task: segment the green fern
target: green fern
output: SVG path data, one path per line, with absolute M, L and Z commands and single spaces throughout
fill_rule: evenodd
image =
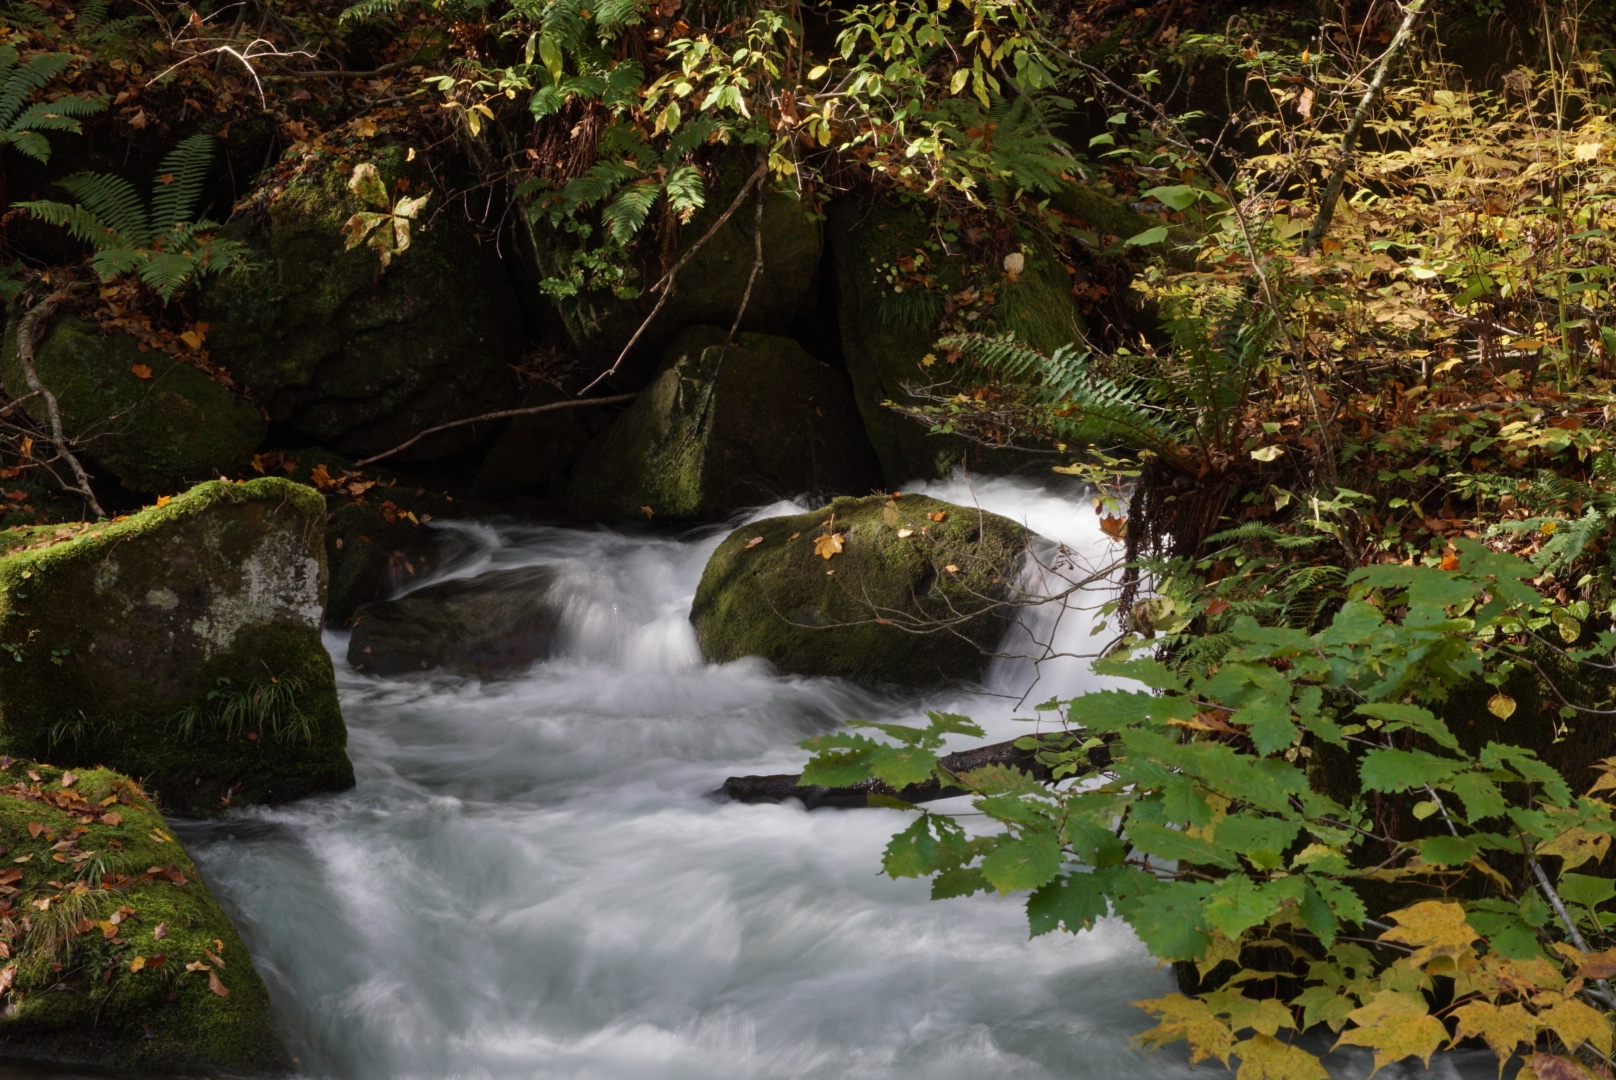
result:
M 213 237 L 214 221 L 189 221 L 202 194 L 216 144 L 214 136 L 202 132 L 183 141 L 161 161 L 148 204 L 130 182 L 113 174 L 80 173 L 57 182 L 78 200 L 75 205 L 45 200 L 20 202 L 15 205 L 37 219 L 67 229 L 74 238 L 92 248 L 91 265 L 103 282 L 134 273 L 165 302 L 206 276 L 239 267 L 246 261 L 246 246 L 238 241 Z
M 12 46 L 0 47 L 0 146 L 10 146 L 42 163 L 50 161 L 51 147 L 42 132 L 61 131 L 77 134 L 82 132 L 79 118 L 105 109 L 105 100 L 98 98 L 64 96 L 55 101 L 26 104 L 29 97 L 41 90 L 73 60 L 67 53 L 42 53 L 20 63 L 18 51 Z

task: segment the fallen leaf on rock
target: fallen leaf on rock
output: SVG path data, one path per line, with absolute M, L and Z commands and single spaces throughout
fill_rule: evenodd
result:
M 819 536 L 814 543 L 814 553 L 827 560 L 844 550 L 843 535 L 839 533 L 833 533 Z
M 641 513 L 648 519 L 653 518 L 655 513 L 652 507 L 648 505 L 642 505 L 640 508 Z
M 167 923 L 165 921 L 159 923 L 153 932 L 154 940 L 161 940 L 165 938 L 167 934 Z
M 150 839 L 158 843 L 165 843 L 170 842 L 171 838 L 158 830 L 152 830 L 149 834 Z
M 27 824 L 27 830 L 31 838 L 37 839 L 43 833 L 45 826 L 41 823 L 32 821 Z
M 747 551 L 763 543 L 765 538 L 759 535 L 748 540 L 744 546 Z
M 204 949 L 204 957 L 216 967 L 222 970 L 227 967 L 226 963 L 218 956 L 210 951 Z
M 787 542 L 793 541 L 801 535 L 800 531 L 792 533 L 788 538 Z
M 202 961 L 194 961 L 187 964 L 185 970 L 189 972 L 202 971 L 212 971 L 208 964 Z
M 138 378 L 144 380 L 152 378 L 152 370 L 148 365 L 142 364 L 136 364 L 131 366 L 130 371 Z
M 130 960 L 129 970 L 133 973 L 138 973 L 146 967 L 147 963 L 147 959 L 143 956 L 136 956 Z
M 165 495 L 157 497 L 155 504 L 156 508 L 162 508 L 169 504 L 172 500 L 172 496 Z
M 935 511 L 927 514 L 928 519 L 935 522 L 941 522 L 945 520 L 947 516 L 947 511 Z
M 897 536 L 900 538 L 907 538 L 914 535 L 914 530 L 911 528 L 898 529 Z
M 73 772 L 69 771 L 63 773 L 60 779 L 60 784 L 63 789 L 69 788 L 75 783 L 78 778 Z
M 210 970 L 208 977 L 209 989 L 218 996 L 225 997 L 229 996 L 229 991 L 222 983 L 216 974 Z
M 945 566 L 945 570 L 950 573 L 959 573 L 959 567 L 954 564 L 949 564 Z
M 121 825 L 123 820 L 121 816 L 115 812 L 110 812 L 101 816 L 99 822 L 104 825 L 115 827 Z

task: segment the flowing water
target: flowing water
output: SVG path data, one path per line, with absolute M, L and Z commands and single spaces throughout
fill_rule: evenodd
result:
M 337 663 L 358 786 L 349 792 L 179 828 L 213 888 L 236 919 L 273 996 L 278 1023 L 305 1076 L 345 1078 L 597 1078 L 601 1080 L 1110 1078 L 1190 1076 L 1182 1051 L 1140 1056 L 1127 1041 L 1149 1021 L 1126 1003 L 1174 988 L 1122 923 L 1028 941 L 1021 899 L 978 897 L 930 903 L 925 882 L 892 881 L 877 873 L 882 846 L 907 816 L 884 809 L 804 811 L 800 806 L 723 804 L 709 795 L 727 775 L 798 771 L 806 755 L 793 744 L 851 717 L 913 721 L 929 706 L 972 714 L 998 739 L 1025 732 L 1031 703 L 1097 684 L 1081 657 L 1045 663 L 1032 696 L 1017 706 L 1036 674 L 1026 662 L 996 661 L 987 694 L 883 694 L 835 680 L 777 676 L 759 662 L 704 665 L 687 617 L 704 561 L 726 530 L 675 538 L 647 533 L 496 525 L 455 528 L 464 555 L 442 578 L 528 564 L 557 566 L 568 601 L 562 655 L 509 680 L 362 678 Z M 1082 493 L 996 480 L 932 485 L 930 493 L 1015 517 L 1089 562 L 1115 557 Z M 1034 628 L 1070 652 L 1090 648 L 1091 610 L 1034 613 Z M 1342 1058 L 1338 1076 L 1366 1076 L 1366 1058 Z M 1433 1075 L 1458 1075 L 1446 1060 Z

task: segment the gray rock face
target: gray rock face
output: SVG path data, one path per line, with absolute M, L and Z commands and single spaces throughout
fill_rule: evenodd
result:
M 864 494 L 880 484 L 880 472 L 844 376 L 816 360 L 791 339 L 743 332 L 725 352 L 726 328 L 699 325 L 684 331 L 669 350 L 664 369 L 626 412 L 592 444 L 575 469 L 568 498 L 585 515 L 617 520 L 642 518 L 647 507 L 655 518 L 686 520 L 719 519 L 738 509 L 800 494 Z
M 552 591 L 556 576 L 553 568 L 535 567 L 491 572 L 468 579 L 446 581 L 416 591 L 398 599 L 363 606 L 355 613 L 347 658 L 354 669 L 379 676 L 434 670 L 488 676 L 512 673 L 552 654 L 556 646 L 561 608 Z

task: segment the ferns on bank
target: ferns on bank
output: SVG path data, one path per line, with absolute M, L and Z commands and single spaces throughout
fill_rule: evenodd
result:
M 218 223 L 191 220 L 202 195 L 216 145 L 213 135 L 200 132 L 179 143 L 161 162 L 148 203 L 125 178 L 106 173 L 81 173 L 58 181 L 58 185 L 79 200 L 74 204 L 43 200 L 20 202 L 15 205 L 43 222 L 65 228 L 76 239 L 92 247 L 91 266 L 104 282 L 132 272 L 166 302 L 175 294 L 208 275 L 241 266 L 247 251 L 240 241 L 213 238 L 209 233 Z
M 17 50 L 11 46 L 0 47 L 0 146 L 12 146 L 22 153 L 42 163 L 49 162 L 52 148 L 42 132 L 61 131 L 77 134 L 82 130 L 78 119 L 106 108 L 104 99 L 72 96 L 25 106 L 28 98 L 43 88 L 72 61 L 73 57 L 65 53 L 42 53 L 20 64 Z

